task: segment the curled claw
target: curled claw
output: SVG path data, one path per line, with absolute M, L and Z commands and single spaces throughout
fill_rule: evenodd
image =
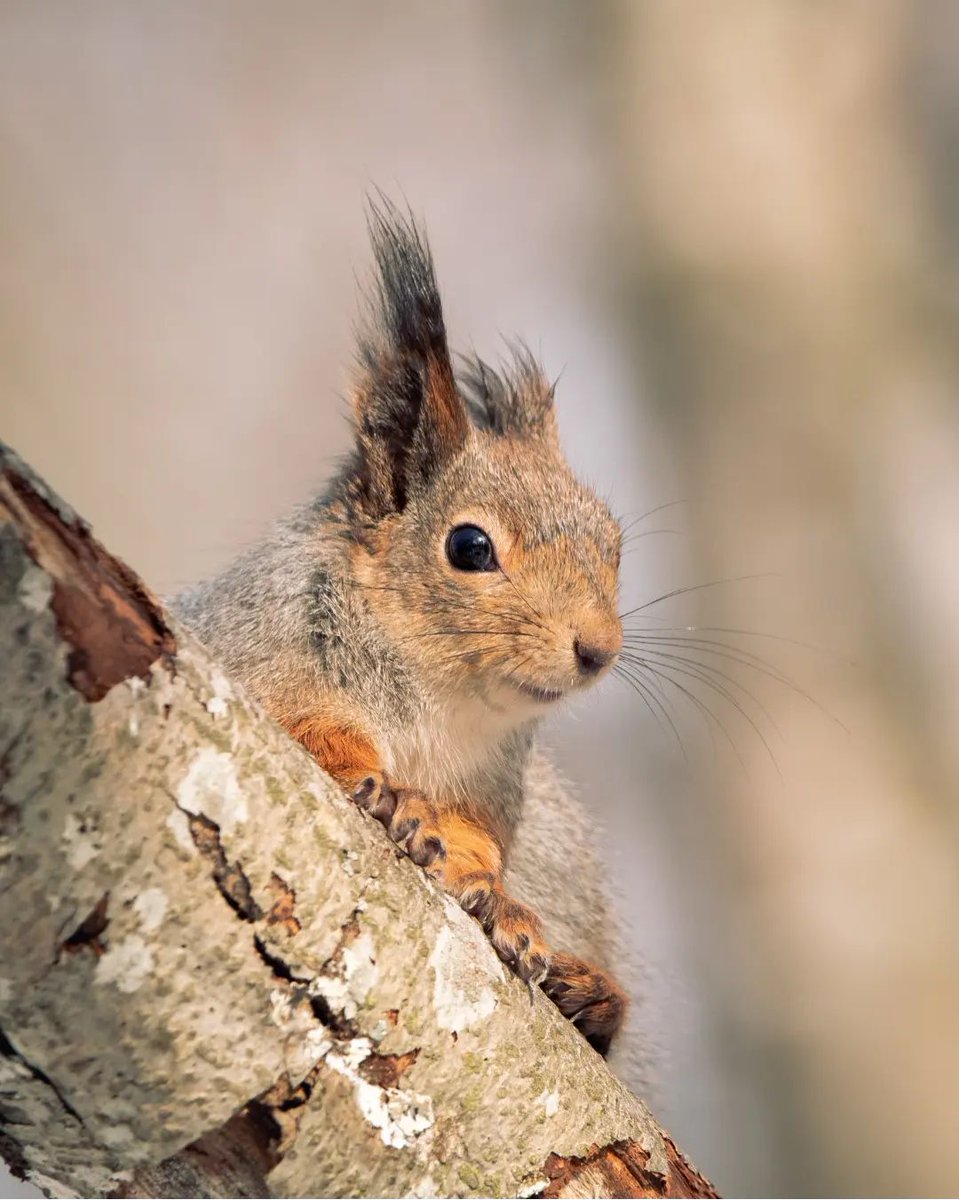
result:
M 351 796 L 352 801 L 361 807 L 366 808 L 373 799 L 380 783 L 374 775 L 369 775 L 360 781 L 354 789 Z
M 411 859 L 421 867 L 428 868 L 446 859 L 446 846 L 437 823 L 436 813 L 432 805 L 420 794 L 411 790 L 402 790 L 394 793 L 394 801 L 388 827 L 391 838 L 404 849 Z
M 371 773 L 361 778 L 349 792 L 351 801 L 382 823 L 388 825 L 393 815 L 396 805 L 396 796 L 384 778 L 377 773 Z
M 420 823 L 419 819 L 415 817 L 403 817 L 395 814 L 389 825 L 390 837 L 399 845 L 404 846 L 408 839 L 418 830 Z
M 438 859 L 445 858 L 445 849 L 441 841 L 438 837 L 423 834 L 421 830 L 416 830 L 411 836 L 407 845 L 407 852 L 414 862 L 421 867 L 428 867 Z

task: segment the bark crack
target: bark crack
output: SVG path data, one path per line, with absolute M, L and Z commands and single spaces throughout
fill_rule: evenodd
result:
M 222 896 L 241 919 L 252 923 L 262 919 L 263 911 L 253 899 L 251 885 L 239 861 L 229 864 L 220 839 L 220 830 L 217 824 L 201 814 L 194 814 L 178 806 L 188 817 L 191 836 L 200 854 L 211 862 L 213 878 Z
M 70 1114 L 80 1125 L 84 1124 L 83 1119 L 79 1113 L 66 1098 L 58 1086 L 42 1069 L 28 1061 L 21 1053 L 16 1050 L 4 1033 L 0 1030 L 0 1055 L 17 1063 L 27 1070 L 34 1079 L 48 1087 L 54 1094 L 66 1112 Z

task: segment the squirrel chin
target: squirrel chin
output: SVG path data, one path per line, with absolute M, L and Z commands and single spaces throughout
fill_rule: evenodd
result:
M 522 695 L 531 699 L 539 705 L 552 704 L 564 698 L 566 692 L 551 689 L 541 688 L 528 684 L 516 682 L 514 686 Z

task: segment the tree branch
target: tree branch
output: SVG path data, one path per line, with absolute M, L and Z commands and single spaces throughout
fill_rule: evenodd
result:
M 0 447 L 0 925 L 3 951 L 0 969 L 0 1148 L 12 1169 L 53 1193 L 126 1196 L 487 1195 L 714 1196 L 648 1113 L 539 991 L 533 996 L 502 967 L 478 925 L 436 888 L 223 673 L 188 634 L 174 626 L 139 580 L 92 538 L 87 528 L 16 456 Z

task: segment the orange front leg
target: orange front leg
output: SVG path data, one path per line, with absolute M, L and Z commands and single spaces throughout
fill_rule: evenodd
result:
M 454 810 L 440 808 L 417 791 L 399 791 L 389 829 L 392 837 L 482 923 L 499 956 L 525 981 L 538 984 L 595 1049 L 605 1056 L 624 1020 L 627 1004 L 625 994 L 606 972 L 569 954 L 551 952 L 544 941 L 542 925 L 534 911 L 506 894 L 502 884 L 502 855 L 498 839 L 479 821 Z
M 405 790 L 396 792 L 396 808 L 389 826 L 390 835 L 469 912 L 480 920 L 500 957 L 524 980 L 540 984 L 545 978 L 549 964 L 549 951 L 545 944 L 540 920 L 532 910 L 510 897 L 502 887 L 502 853 L 496 837 L 477 820 L 454 810 L 439 807 L 417 791 Z
M 291 736 L 302 744 L 319 763 L 341 786 L 349 798 L 384 823 L 388 823 L 393 813 L 395 798 L 385 779 L 381 757 L 372 740 L 357 727 L 320 718 L 306 718 L 283 723 Z

